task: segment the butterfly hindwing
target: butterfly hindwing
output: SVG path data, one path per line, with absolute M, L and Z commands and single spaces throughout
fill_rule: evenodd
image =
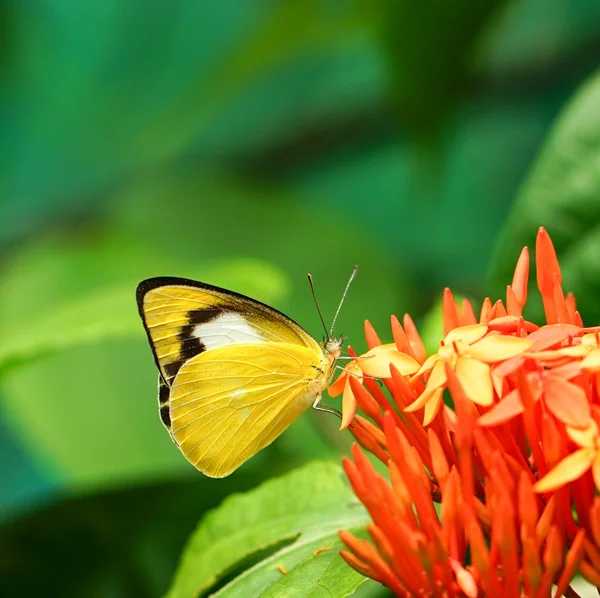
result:
M 298 344 L 265 342 L 229 345 L 198 354 L 184 363 L 179 370 L 170 389 L 170 420 L 172 437 L 188 460 L 204 473 L 212 477 L 224 477 L 276 438 L 304 411 L 308 408 L 327 385 L 331 369 L 331 363 L 324 354 Z
M 184 363 L 199 354 L 219 347 L 246 342 L 276 342 L 296 344 L 318 350 L 318 345 L 307 332 L 285 315 L 262 303 L 230 291 L 202 283 L 180 278 L 160 277 L 144 281 L 138 286 L 137 295 L 138 308 L 148 335 L 157 366 L 167 387 L 171 387 L 173 380 Z
M 158 394 L 159 412 L 160 418 L 163 424 L 168 431 L 171 432 L 170 403 L 170 390 L 159 373 L 158 380 Z

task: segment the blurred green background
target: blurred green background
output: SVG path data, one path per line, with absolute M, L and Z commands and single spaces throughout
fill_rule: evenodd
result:
M 9 0 L 1 6 L 0 184 L 0 578 L 9 596 L 158 596 L 165 591 L 184 541 L 204 512 L 226 496 L 314 458 L 337 458 L 350 444 L 333 419 L 308 413 L 274 444 L 225 481 L 206 480 L 189 466 L 164 432 L 157 416 L 155 370 L 136 311 L 134 291 L 140 279 L 173 274 L 229 287 L 277 306 L 320 339 L 320 327 L 305 275 L 312 271 L 326 319 L 331 318 L 353 264 L 361 267 L 336 327 L 358 351 L 363 351 L 362 322 L 368 317 L 386 339 L 390 313 L 426 316 L 445 285 L 479 300 L 485 294 L 501 297 L 521 246 L 530 242 L 540 224 L 547 225 L 565 265 L 566 286 L 576 290 L 584 318 L 600 317 L 597 295 L 600 283 L 600 83 L 594 74 L 600 58 L 600 4 L 592 0 L 456 0 L 325 0 L 174 2 Z

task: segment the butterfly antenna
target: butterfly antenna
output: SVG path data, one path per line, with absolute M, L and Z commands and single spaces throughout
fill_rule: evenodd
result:
M 328 333 L 327 329 L 316 295 L 313 279 L 311 274 L 309 272 L 308 278 L 312 293 L 313 297 L 320 319 L 325 332 L 326 338 L 329 338 L 330 336 Z
M 333 321 L 329 335 L 330 338 L 333 334 L 333 331 L 339 314 L 347 294 L 350 286 L 356 274 L 358 269 L 358 265 L 355 265 L 349 279 L 336 312 Z

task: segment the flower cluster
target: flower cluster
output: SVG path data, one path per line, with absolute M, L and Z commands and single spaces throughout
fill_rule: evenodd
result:
M 529 254 L 526 247 L 521 254 L 505 302 L 484 300 L 478 319 L 469 300 L 458 304 L 448 288 L 443 296 L 444 337 L 437 352 L 429 358 L 412 320 L 407 315 L 402 324 L 392 316 L 393 345 L 382 345 L 374 329 L 366 322 L 366 338 L 370 351 L 352 361 L 331 388 L 333 395 L 343 393 L 343 427 L 348 427 L 359 444 L 386 465 L 390 475 L 380 476 L 357 444 L 353 448 L 353 460 L 345 459 L 344 468 L 355 493 L 371 514 L 373 523 L 368 528 L 372 542 L 360 540 L 344 530 L 339 534 L 348 549 L 340 553 L 353 568 L 389 587 L 397 596 L 465 596 L 550 597 L 553 584 L 557 585 L 556 595 L 576 595 L 569 584 L 576 573 L 600 587 L 600 477 L 600 329 L 584 327 L 573 296 L 563 294 L 560 270 L 551 239 L 542 227 L 536 241 L 537 284 L 542 297 L 547 324 L 540 326 L 524 319 L 529 273 Z M 373 378 L 382 379 L 388 393 Z M 368 419 L 355 413 L 357 406 Z

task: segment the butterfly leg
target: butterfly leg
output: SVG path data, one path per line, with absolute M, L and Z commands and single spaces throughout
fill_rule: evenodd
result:
M 342 419 L 342 415 L 341 412 L 333 408 L 327 407 L 320 404 L 321 398 L 321 394 L 318 394 L 312 406 L 315 410 L 319 411 L 333 414 Z

